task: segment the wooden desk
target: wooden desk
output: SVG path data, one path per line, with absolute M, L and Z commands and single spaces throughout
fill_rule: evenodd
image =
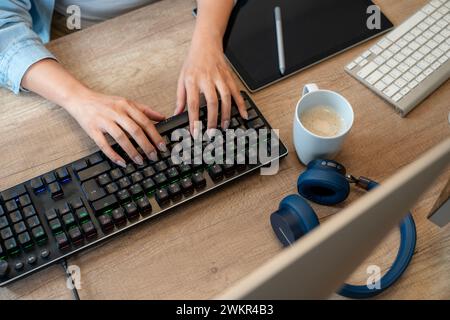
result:
M 370 47 L 377 40 L 373 40 L 253 95 L 255 101 L 275 128 L 280 128 L 281 137 L 292 151 L 281 163 L 281 170 L 277 176 L 261 176 L 257 174 L 242 179 L 127 232 L 100 247 L 70 259 L 70 263 L 80 266 L 82 274 L 81 299 L 124 299 L 211 298 L 278 253 L 281 249 L 270 228 L 269 217 L 284 196 L 295 192 L 296 177 L 303 168 L 297 159 L 292 143 L 291 121 L 302 85 L 309 82 L 340 92 L 354 105 L 355 125 L 338 158 L 352 173 L 365 175 L 382 181 L 449 135 L 450 130 L 447 119 L 450 97 L 450 84 L 446 83 L 403 120 L 386 103 L 345 73 L 343 67 L 358 54 Z M 175 101 L 176 79 L 188 47 L 194 24 L 191 11 L 195 1 L 165 0 L 121 17 L 59 39 L 48 45 L 64 65 L 80 79 L 96 90 L 128 97 L 151 105 L 168 115 L 172 114 Z M 82 157 L 96 150 L 95 145 L 64 110 L 32 94 L 23 94 L 19 97 L 0 89 L 0 190 Z M 448 175 L 439 180 L 414 209 L 418 232 L 417 251 L 410 266 L 400 281 L 380 298 L 450 298 L 450 225 L 441 230 L 425 219 Z M 63 269 L 57 265 L 0 289 L 0 299 L 71 299 L 71 293 L 66 289 Z M 379 1 L 379 6 L 396 25 L 425 4 L 425 0 Z M 396 254 L 398 235 L 395 230 L 367 262 L 388 266 Z M 322 219 L 340 209 L 314 206 Z M 365 263 L 352 279 L 364 279 Z M 354 191 L 347 204 L 360 195 Z

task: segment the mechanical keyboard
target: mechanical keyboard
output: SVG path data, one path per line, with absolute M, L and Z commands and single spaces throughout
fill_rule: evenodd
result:
M 449 78 L 450 74 L 450 0 L 432 0 L 420 10 L 384 37 L 376 44 L 345 67 L 347 72 L 394 106 L 397 112 L 404 116 Z
M 220 164 L 202 161 L 191 164 L 182 163 L 175 164 L 170 150 L 175 144 L 169 139 L 173 131 L 180 128 L 189 128 L 188 116 L 186 112 L 156 124 L 157 129 L 166 142 L 169 150 L 158 154 L 159 158 L 156 163 L 145 159 L 143 165 L 135 165 L 117 144 L 112 147 L 128 162 L 126 168 L 121 168 L 106 158 L 100 151 L 6 190 L 0 193 L 0 285 L 4 285 L 59 261 L 109 238 L 184 202 L 192 199 L 230 181 L 264 166 L 287 155 L 288 151 L 276 135 L 268 136 L 264 143 L 271 141 L 268 149 L 270 154 L 265 162 L 258 161 L 252 165 L 244 161 Z M 242 92 L 249 117 L 247 121 L 241 118 L 233 102 L 229 129 L 272 129 L 267 121 L 247 94 Z M 200 108 L 200 120 L 206 125 L 206 105 Z M 244 144 L 246 157 L 251 152 L 252 146 L 250 140 Z M 277 148 L 277 152 L 270 152 L 270 147 Z M 189 151 L 195 153 L 195 143 Z M 224 136 L 227 130 L 220 130 Z M 256 140 L 257 144 L 261 145 L 261 140 Z

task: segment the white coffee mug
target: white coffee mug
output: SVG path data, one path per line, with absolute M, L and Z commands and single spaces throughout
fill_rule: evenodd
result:
M 298 102 L 296 107 L 293 125 L 293 139 L 297 155 L 302 163 L 306 165 L 311 161 L 319 158 L 332 159 L 339 151 L 346 136 L 349 132 L 353 124 L 354 116 L 353 110 L 350 104 L 344 97 L 337 93 L 332 91 L 319 89 L 316 84 L 308 84 L 304 87 L 302 96 Z M 306 110 L 316 106 L 326 106 L 333 109 L 343 120 L 343 124 L 341 130 L 336 136 L 328 137 L 320 136 L 313 133 L 306 129 L 301 122 L 301 114 Z

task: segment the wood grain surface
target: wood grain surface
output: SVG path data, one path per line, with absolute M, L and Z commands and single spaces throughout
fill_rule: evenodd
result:
M 296 156 L 292 142 L 292 122 L 295 105 L 304 84 L 313 82 L 324 88 L 337 91 L 350 100 L 355 112 L 354 126 L 337 158 L 355 175 L 365 175 L 381 182 L 449 135 L 450 87 L 448 81 L 405 118 L 399 117 L 388 104 L 343 71 L 346 64 L 378 40 L 372 40 L 251 96 L 274 128 L 279 128 L 282 139 L 292 152 L 282 161 L 279 173 L 274 176 L 252 175 L 234 182 L 123 234 L 99 247 L 71 258 L 69 263 L 81 267 L 81 299 L 189 299 L 213 297 L 281 251 L 269 224 L 269 217 L 284 196 L 296 192 L 295 180 L 303 168 Z M 190 41 L 195 21 L 191 14 L 194 0 L 165 0 L 56 40 L 47 45 L 65 67 L 92 88 L 106 93 L 128 97 L 150 105 L 167 115 L 172 115 L 175 103 L 176 80 Z M 63 109 L 31 93 L 16 95 L 0 88 L 0 189 L 4 189 L 82 157 L 96 150 L 96 146 Z M 425 218 L 450 174 L 448 170 L 413 209 L 418 235 L 416 254 L 405 274 L 396 285 L 378 298 L 419 299 L 450 298 L 450 226 L 440 229 Z M 71 292 L 66 288 L 63 269 L 57 265 L 0 289 L 0 299 L 71 299 Z M 398 247 L 398 231 L 395 230 L 352 276 L 352 283 L 364 282 L 367 264 L 377 264 L 386 269 L 394 258 Z M 396 26 L 425 4 L 426 0 L 378 0 L 378 4 Z M 354 192 L 344 204 L 332 208 L 313 205 L 322 221 L 364 193 Z

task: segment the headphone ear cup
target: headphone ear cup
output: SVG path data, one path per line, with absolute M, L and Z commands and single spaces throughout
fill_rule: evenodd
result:
M 343 201 L 348 197 L 350 190 L 350 185 L 344 175 L 336 171 L 325 169 L 324 170 L 318 169 L 308 169 L 299 176 L 297 184 L 299 194 L 305 198 L 316 203 L 324 205 L 334 205 Z
M 290 245 L 304 235 L 319 225 L 319 221 L 312 207 L 301 197 L 297 195 L 289 195 L 282 200 L 279 206 L 279 210 L 271 214 L 270 220 L 273 230 L 280 241 L 285 246 Z

